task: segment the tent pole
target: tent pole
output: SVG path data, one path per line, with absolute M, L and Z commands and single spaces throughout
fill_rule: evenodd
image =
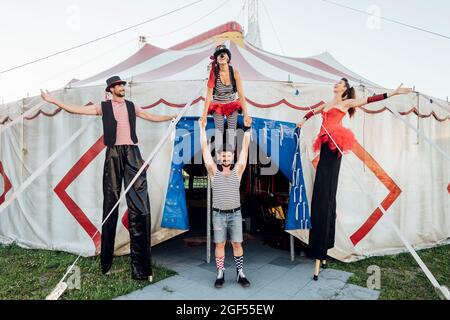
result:
M 290 251 L 291 261 L 292 263 L 295 259 L 294 242 L 294 238 L 292 234 L 290 234 Z
M 133 98 L 133 93 L 132 89 L 133 81 L 133 76 L 131 76 L 131 78 L 129 82 L 129 86 L 130 90 L 129 89 L 130 95 L 130 100 L 134 99 Z
M 295 258 L 294 245 L 294 239 L 292 234 L 290 234 L 290 254 L 291 262 L 293 262 Z M 290 181 L 289 186 L 289 194 L 291 194 L 292 184 Z
M 25 144 L 24 129 L 24 121 L 21 121 L 21 125 L 20 130 L 21 130 L 20 135 L 20 139 L 21 143 L 20 148 L 20 162 L 21 160 L 20 167 L 20 180 L 22 184 L 24 177 L 25 166 L 24 161 Z M 25 106 L 26 98 L 23 98 L 21 107 L 21 111 L 20 113 L 22 117 L 25 112 Z
M 417 144 L 419 144 L 420 138 L 420 93 L 417 91 L 417 124 Z
M 207 181 L 207 233 L 206 254 L 206 260 L 209 265 L 211 258 L 211 183 L 209 175 L 208 174 Z

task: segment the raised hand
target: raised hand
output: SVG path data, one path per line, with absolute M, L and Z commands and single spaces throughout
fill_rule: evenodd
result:
M 408 94 L 412 92 L 412 88 L 405 88 L 403 87 L 403 83 L 401 84 L 393 91 L 393 95 L 395 95 Z
M 305 123 L 305 119 L 303 118 L 301 121 L 296 124 L 296 126 L 297 128 L 301 128 L 304 124 Z
M 251 127 L 252 123 L 252 118 L 249 116 L 244 116 L 244 125 L 247 127 Z
M 206 122 L 207 122 L 205 118 L 201 117 L 200 117 L 198 121 L 199 125 L 199 126 L 201 129 L 205 129 L 206 127 Z
M 43 100 L 49 103 L 55 104 L 57 100 L 52 96 L 48 90 L 43 91 L 45 90 L 40 89 L 41 93 L 41 96 Z

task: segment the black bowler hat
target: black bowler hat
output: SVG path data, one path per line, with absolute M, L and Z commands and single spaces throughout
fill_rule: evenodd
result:
M 113 76 L 106 80 L 107 86 L 105 90 L 107 92 L 112 92 L 110 91 L 111 87 L 112 87 L 116 85 L 121 84 L 125 85 L 128 82 L 121 80 L 122 79 L 118 76 Z

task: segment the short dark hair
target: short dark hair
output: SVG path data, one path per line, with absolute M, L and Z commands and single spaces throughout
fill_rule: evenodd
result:
M 234 153 L 234 148 L 231 144 L 227 143 L 225 144 L 223 144 L 217 148 L 217 152 L 218 154 L 224 152 L 230 152 Z
M 343 78 L 340 80 L 344 81 L 346 87 L 346 91 L 343 93 L 342 97 L 344 100 L 351 99 L 355 99 L 356 95 L 354 87 L 351 86 L 347 78 Z M 355 114 L 356 110 L 354 107 L 348 110 L 349 115 L 351 118 Z

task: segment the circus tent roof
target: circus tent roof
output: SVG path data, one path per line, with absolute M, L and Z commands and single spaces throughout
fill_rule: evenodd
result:
M 326 52 L 310 57 L 289 57 L 277 55 L 256 47 L 246 40 L 241 26 L 236 22 L 229 22 L 167 49 L 160 48 L 150 44 L 146 44 L 136 53 L 124 61 L 107 70 L 86 79 L 73 83 L 73 87 L 96 85 L 103 85 L 108 77 L 113 74 L 119 74 L 122 78 L 135 82 L 200 80 L 205 78 L 207 65 L 211 62 L 210 56 L 217 44 L 224 43 L 230 48 L 232 55 L 231 62 L 240 72 L 244 81 L 290 81 L 298 83 L 319 84 L 324 84 L 334 83 L 341 78 L 345 77 L 355 84 L 362 84 L 373 87 L 380 87 L 352 71 L 341 64 L 330 54 Z

